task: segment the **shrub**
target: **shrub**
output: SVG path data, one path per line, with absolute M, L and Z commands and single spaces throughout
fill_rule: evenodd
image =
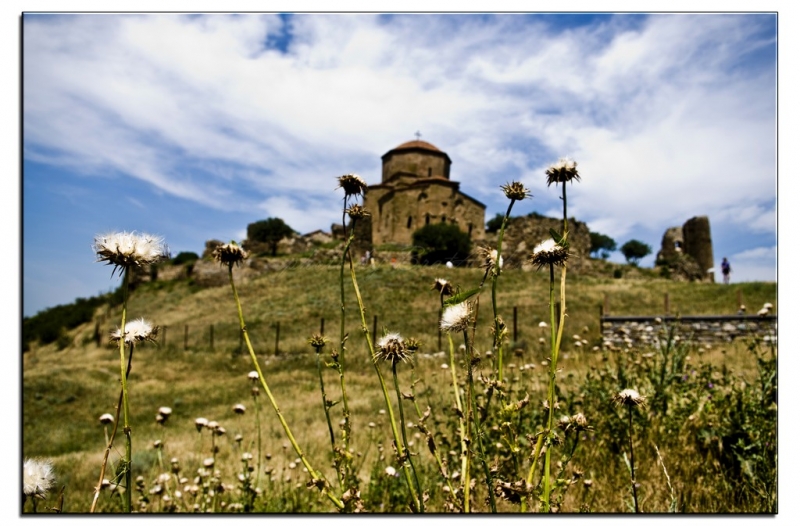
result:
M 267 219 L 248 224 L 247 231 L 248 240 L 253 241 L 267 243 L 270 248 L 272 257 L 276 255 L 278 243 L 283 239 L 292 235 L 295 231 L 280 218 L 269 218 Z
M 416 263 L 428 265 L 450 261 L 457 265 L 462 265 L 469 255 L 471 242 L 468 234 L 460 230 L 457 225 L 442 223 L 428 224 L 413 233 L 413 259 Z
M 603 259 L 608 259 L 610 252 L 617 250 L 616 242 L 610 237 L 606 235 L 594 232 L 590 232 L 591 246 L 590 253 L 599 253 Z
M 186 263 L 193 262 L 199 259 L 199 257 L 196 253 L 192 252 L 180 252 L 172 261 L 172 265 L 181 265 Z
M 640 259 L 650 254 L 652 250 L 650 246 L 640 241 L 634 239 L 626 242 L 620 249 L 627 261 L 634 266 L 638 265 Z

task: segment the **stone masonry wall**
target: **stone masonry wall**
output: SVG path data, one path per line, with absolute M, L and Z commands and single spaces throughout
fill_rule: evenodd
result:
M 658 317 L 638 316 L 601 316 L 601 326 L 604 346 L 624 348 L 658 346 L 671 326 L 675 326 L 677 337 L 682 340 L 689 340 L 700 343 L 718 343 L 732 341 L 736 339 L 756 337 L 765 341 L 777 341 L 777 316 L 773 315 L 764 316 L 750 315 L 733 315 L 729 316 L 685 316 L 681 317 L 669 316 Z

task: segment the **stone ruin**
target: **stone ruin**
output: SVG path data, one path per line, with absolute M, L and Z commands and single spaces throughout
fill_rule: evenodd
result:
M 691 281 L 709 281 L 714 282 L 714 262 L 709 220 L 707 216 L 696 216 L 686 221 L 682 227 L 672 227 L 667 229 L 662 239 L 662 244 L 656 258 L 656 266 L 662 267 L 669 276 L 676 280 Z

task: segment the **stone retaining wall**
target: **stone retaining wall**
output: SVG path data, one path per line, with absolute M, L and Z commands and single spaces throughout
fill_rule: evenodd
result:
M 716 343 L 732 341 L 738 338 L 747 338 L 755 336 L 766 341 L 777 341 L 777 315 L 764 316 L 750 315 L 731 315 L 727 316 L 602 316 L 600 320 L 604 345 L 618 347 L 658 346 L 659 339 L 663 339 L 670 326 L 676 326 L 676 336 L 680 339 L 703 343 Z

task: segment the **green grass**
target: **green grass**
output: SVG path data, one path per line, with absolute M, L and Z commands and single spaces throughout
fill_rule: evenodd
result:
M 759 364 L 744 342 L 710 348 L 691 347 L 680 371 L 693 381 L 659 383 L 652 377 L 660 362 L 647 348 L 625 352 L 561 351 L 559 385 L 564 415 L 583 410 L 595 430 L 583 438 L 569 467 L 583 470 L 582 480 L 593 479 L 589 490 L 580 482 L 566 492 L 561 511 L 627 512 L 630 489 L 620 449 L 622 413 L 603 400 L 631 382 L 651 398 L 662 391 L 670 402 L 666 414 L 642 414 L 637 422 L 637 477 L 642 485 L 640 501 L 645 512 L 668 512 L 671 497 L 652 445 L 658 445 L 678 499 L 678 512 L 769 512 L 773 489 L 753 472 L 768 469 L 769 433 L 775 417 L 770 404 L 757 404 L 756 393 L 763 391 Z M 204 458 L 211 456 L 209 435 L 195 431 L 196 417 L 219 421 L 228 431 L 219 441 L 216 466 L 225 489 L 216 504 L 241 501 L 238 478 L 243 450 L 256 454 L 254 408 L 247 373 L 254 368 L 248 356 L 240 354 L 236 309 L 229 287 L 201 289 L 184 281 L 144 283 L 130 296 L 129 319 L 143 316 L 166 329 L 166 346 L 138 345 L 129 382 L 135 476 L 144 476 L 150 512 L 167 509 L 160 496 L 148 494 L 158 473 L 169 472 L 169 458 L 177 457 L 190 486 Z M 85 513 L 89 509 L 102 458 L 104 438 L 98 415 L 113 411 L 119 391 L 119 355 L 115 347 L 91 343 L 95 325 L 92 321 L 68 332 L 73 343 L 60 352 L 55 344 L 36 345 L 23 355 L 23 455 L 53 458 L 60 485 L 65 484 L 65 511 Z M 299 442 L 314 466 L 336 485 L 313 353 L 305 339 L 318 330 L 323 317 L 328 338 L 338 338 L 340 309 L 338 267 L 318 266 L 269 273 L 237 285 L 251 337 L 271 389 Z M 448 358 L 438 355 L 437 321 L 439 298 L 430 288 L 435 278 L 443 277 L 467 290 L 480 282 L 481 270 L 379 265 L 357 269 L 371 331 L 373 314 L 378 316 L 378 326 L 423 341 L 414 369 L 400 368 L 402 390 L 408 391 L 414 377 L 419 406 L 434 408 L 430 422 L 444 457 L 457 448 L 449 372 L 440 367 Z M 777 306 L 775 283 L 715 284 L 677 283 L 653 277 L 646 269 L 630 269 L 630 279 L 612 279 L 610 268 L 591 276 L 568 274 L 565 340 L 579 333 L 593 344 L 600 341 L 599 310 L 607 294 L 611 315 L 663 314 L 665 293 L 669 294 L 672 314 L 735 314 L 739 295 L 752 313 L 767 301 Z M 369 511 L 407 511 L 407 490 L 401 478 L 391 478 L 383 469 L 395 464 L 382 398 L 361 331 L 351 283 L 347 282 L 346 330 L 349 334 L 346 376 L 353 422 L 354 452 L 360 469 L 362 498 Z M 518 351 L 507 360 L 509 402 L 530 396 L 531 403 L 516 417 L 517 445 L 527 452 L 530 445 L 524 434 L 538 432 L 547 382 L 543 363 L 548 353 L 538 338 L 549 336 L 537 325 L 548 318 L 546 273 L 507 270 L 498 281 L 498 306 L 511 332 L 513 306 L 518 308 Z M 306 487 L 302 467 L 288 468 L 296 457 L 263 393 L 260 399 L 265 465 L 271 467 L 276 481 L 263 480 L 254 511 L 333 511 L 328 501 Z M 445 511 L 446 500 L 435 465 L 421 437 L 411 430 L 416 465 L 431 496 L 429 510 Z M 491 304 L 488 283 L 479 305 L 476 351 L 481 358 L 491 346 Z M 500 464 L 499 476 L 515 481 L 508 451 L 491 445 L 489 454 Z M 104 335 L 119 322 L 119 310 L 102 307 L 96 315 Z M 481 464 L 473 464 L 478 485 L 473 501 L 479 511 L 486 511 Z M 105 490 L 99 502 L 100 511 L 119 512 L 122 504 Z M 339 399 L 338 377 L 329 369 L 324 376 L 329 397 Z M 154 416 L 161 405 L 174 409 L 165 427 L 157 426 Z M 502 423 L 495 409 L 486 424 L 491 441 L 501 441 L 492 426 Z M 163 467 L 159 467 L 152 444 L 155 439 L 164 440 Z M 280 323 L 280 356 L 274 356 L 276 323 Z M 518 512 L 517 505 L 499 500 L 499 511 Z M 235 415 L 230 408 L 238 402 L 247 405 L 246 415 Z M 483 358 L 476 371 L 489 376 L 491 363 Z M 124 441 L 119 435 L 110 459 L 115 462 Z M 708 397 L 703 386 L 710 383 L 721 386 Z M 184 327 L 189 326 L 188 350 L 184 350 Z M 339 404 L 332 409 L 335 424 L 341 416 Z M 210 348 L 210 328 L 214 325 L 214 349 Z M 232 439 L 239 432 L 244 437 L 240 445 Z M 406 401 L 406 416 L 416 414 Z M 170 491 L 186 486 L 176 482 Z

